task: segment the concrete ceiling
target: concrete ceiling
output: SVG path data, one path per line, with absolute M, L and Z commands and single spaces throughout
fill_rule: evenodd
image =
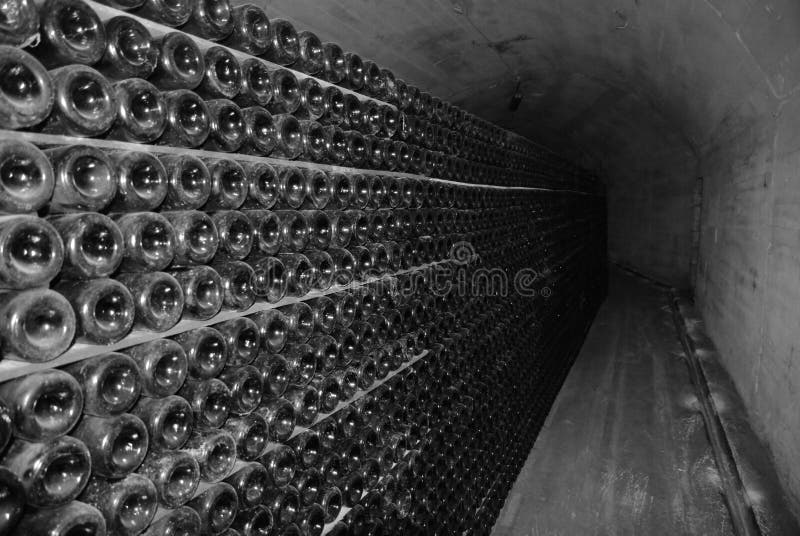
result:
M 678 154 L 696 156 L 720 128 L 746 122 L 746 117 L 771 109 L 798 84 L 800 57 L 788 55 L 800 41 L 800 2 L 793 0 L 461 0 L 261 0 L 270 16 L 286 18 L 317 33 L 324 41 L 334 41 L 393 70 L 397 76 L 525 136 L 606 170 L 621 169 L 632 158 Z M 518 111 L 508 111 L 508 102 L 519 80 L 524 98 Z

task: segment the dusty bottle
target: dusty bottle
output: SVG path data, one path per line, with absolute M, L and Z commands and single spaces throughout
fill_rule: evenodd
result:
M 109 155 L 98 148 L 76 145 L 45 151 L 53 166 L 55 186 L 50 204 L 51 213 L 78 211 L 98 211 L 108 205 L 116 193 L 117 185 L 113 164 Z
M 255 56 L 259 56 L 265 53 L 270 45 L 270 21 L 262 9 L 252 4 L 244 4 L 231 8 L 231 16 L 233 23 L 233 31 L 223 42 L 228 46 L 246 52 Z
M 105 30 L 98 16 L 90 6 L 80 0 L 48 0 L 41 10 L 40 33 L 41 42 L 36 48 L 36 53 L 45 65 L 49 68 L 70 64 L 78 64 L 91 65 L 99 61 L 103 54 L 106 42 Z
M 130 330 L 133 325 L 135 312 L 133 298 L 127 288 L 116 280 L 107 278 L 100 278 L 87 281 L 63 281 L 53 288 L 66 298 L 72 304 L 76 318 L 76 335 L 97 344 L 108 344 L 116 342 L 123 338 Z
M 284 396 L 293 406 L 298 424 L 305 425 L 309 425 L 313 423 L 319 413 L 319 393 L 313 387 L 308 386 L 304 387 L 290 387 L 286 392 Z
M 227 353 L 226 364 L 232 367 L 237 367 L 251 363 L 257 355 L 261 346 L 261 338 L 258 325 L 252 320 L 246 317 L 240 317 L 218 324 L 214 326 L 226 341 Z
M 193 4 L 192 12 L 188 22 L 181 29 L 212 41 L 219 41 L 224 39 L 230 35 L 234 28 L 234 21 L 230 4 L 228 0 L 201 0 Z
M 347 68 L 344 53 L 340 46 L 334 43 L 327 42 L 323 44 L 323 75 L 326 80 L 332 83 L 337 84 L 344 80 L 347 74 Z
M 307 252 L 306 257 L 309 261 L 312 268 L 313 278 L 310 284 L 312 290 L 317 290 L 323 292 L 328 290 L 333 283 L 336 272 L 336 266 L 331 256 L 327 251 L 319 250 L 311 250 Z M 327 217 L 325 217 L 326 222 L 329 228 L 329 223 L 327 223 Z
M 206 104 L 197 94 L 189 90 L 179 89 L 164 93 L 166 105 L 166 128 L 159 141 L 160 144 L 184 147 L 198 147 L 205 142 L 210 132 L 210 113 Z
M 174 341 L 167 339 L 157 339 L 130 348 L 125 352 L 137 363 L 142 381 L 142 394 L 146 396 L 163 397 L 174 394 L 183 383 L 187 375 L 188 365 L 186 354 L 181 345 Z
M 170 395 L 163 398 L 142 397 L 131 412 L 141 419 L 146 425 L 149 439 L 149 447 L 152 452 L 164 450 L 174 450 L 182 447 L 188 439 L 193 429 L 193 415 L 191 407 L 187 401 L 180 396 Z
M 56 276 L 63 262 L 64 248 L 61 238 L 55 228 L 44 220 L 30 216 L 15 216 L 0 222 L 0 287 L 17 289 L 45 285 Z
M 105 22 L 105 28 L 106 40 L 104 53 L 98 65 L 104 74 L 111 78 L 121 80 L 132 78 L 148 78 L 154 69 L 157 63 L 159 51 L 146 27 L 135 19 L 125 16 L 116 16 Z
M 174 257 L 175 245 L 175 232 L 169 221 L 160 214 L 148 212 L 136 212 L 119 215 L 115 221 L 123 236 L 125 250 L 121 267 L 123 271 L 161 270 L 171 263 Z
M 151 524 L 141 536 L 158 536 L 189 535 L 200 534 L 201 528 L 201 523 L 200 518 L 195 510 L 187 506 L 182 506 L 169 511 Z
M 336 311 L 337 325 L 346 328 L 350 326 L 355 319 L 356 311 L 358 305 L 356 300 L 352 293 L 346 292 L 341 292 L 331 296 L 336 306 Z
M 323 99 L 324 103 L 324 114 L 317 120 L 324 125 L 340 125 L 344 119 L 345 105 L 345 97 L 341 90 L 335 86 L 329 86 L 324 89 Z
M 266 506 L 258 505 L 248 509 L 241 509 L 238 514 L 232 526 L 242 536 L 259 536 L 267 534 L 271 534 L 274 527 L 274 520 L 271 512 Z
M 184 299 L 182 288 L 178 281 L 172 276 L 163 272 L 146 272 L 142 273 L 129 273 L 121 274 L 116 278 L 128 287 L 134 297 L 136 309 L 135 324 L 142 328 L 159 332 L 168 330 L 180 320 L 183 311 Z
M 213 160 L 209 159 L 205 160 L 211 177 L 212 185 L 211 193 L 204 209 L 237 209 L 242 205 L 247 197 L 249 185 L 245 170 L 242 165 L 231 159 L 224 158 Z
M 0 210 L 12 213 L 19 213 L 36 211 L 49 201 L 54 188 L 54 173 L 51 165 L 46 155 L 34 145 L 25 141 L 8 139 L 0 142 Z
M 277 114 L 272 116 L 276 132 L 276 142 L 271 154 L 272 157 L 282 158 L 291 160 L 297 158 L 304 151 L 302 126 L 295 116 L 288 114 Z
M 355 167 L 361 167 L 367 156 L 367 149 L 364 137 L 361 133 L 355 130 L 349 130 L 344 133 L 346 139 L 347 149 L 346 153 L 348 162 Z
M 83 502 L 95 507 L 100 511 L 106 522 L 106 528 L 110 531 L 121 536 L 135 536 L 141 533 L 150 523 L 156 512 L 157 506 L 157 491 L 153 483 L 148 479 L 140 475 L 132 474 L 119 481 L 112 481 L 96 477 L 92 478 L 80 498 Z
M 217 482 L 230 473 L 236 460 L 236 445 L 233 436 L 225 430 L 217 429 L 213 430 L 196 430 L 184 446 L 183 450 L 191 454 L 193 458 L 197 460 L 200 468 L 201 480 L 208 482 Z
M 177 211 L 163 212 L 162 216 L 166 218 L 174 229 L 175 239 L 173 266 L 188 266 L 207 263 L 212 259 L 216 252 L 219 240 L 217 230 L 210 216 L 204 212 L 194 211 Z
M 218 231 L 219 239 L 219 244 L 216 256 L 217 259 L 226 259 L 241 260 L 248 256 L 253 246 L 253 241 L 254 229 L 250 219 L 242 213 L 237 211 L 219 211 L 211 215 L 213 221 Z
M 263 416 L 256 413 L 250 413 L 247 415 L 229 418 L 225 425 L 224 429 L 232 435 L 236 443 L 236 452 L 239 459 L 250 461 L 257 459 L 263 454 L 269 443 L 269 431 L 267 423 Z M 258 390 L 258 396 L 260 401 L 260 384 Z
M 313 287 L 314 283 L 317 279 L 317 273 L 315 267 L 310 262 L 306 256 L 299 253 L 280 253 L 278 257 L 285 267 L 286 289 L 287 295 L 299 297 L 307 294 Z
M 288 386 L 290 382 L 291 377 L 288 363 L 282 355 L 276 354 L 261 354 L 253 363 L 259 372 L 262 382 L 262 392 L 264 400 L 273 399 L 281 396 Z
M 246 137 L 245 121 L 242 111 L 234 102 L 227 99 L 216 99 L 207 101 L 207 105 L 209 109 L 210 125 L 210 133 L 204 147 L 208 150 L 222 152 L 236 152 L 244 142 Z
M 110 205 L 111 211 L 146 211 L 151 210 L 159 206 L 165 198 L 168 190 L 167 174 L 163 164 L 154 154 L 145 152 L 117 152 L 112 155 L 112 161 L 116 172 L 118 185 L 115 197 Z
M 217 330 L 209 327 L 201 327 L 177 335 L 174 339 L 179 343 L 186 353 L 188 364 L 188 372 L 190 377 L 198 379 L 208 379 L 217 376 L 222 370 L 226 363 L 227 355 L 227 347 L 225 339 Z
M 205 63 L 204 58 L 197 44 L 188 36 L 181 32 L 170 32 L 165 34 L 159 39 L 155 43 L 159 50 L 158 61 L 153 73 L 149 78 L 150 82 L 163 90 L 169 90 L 184 89 L 193 90 L 201 83 L 205 70 Z M 163 0 L 149 0 L 145 5 L 146 10 L 150 4 L 162 4 L 166 7 L 161 10 L 162 19 L 173 17 L 167 4 L 178 7 L 175 11 L 177 15 L 173 20 L 180 21 L 186 12 L 186 8 L 191 6 L 191 2 L 163 2 Z
M 335 410 L 342 398 L 340 392 L 338 383 L 334 377 L 330 376 L 324 376 L 321 374 L 316 374 L 310 385 L 319 391 L 319 405 L 321 413 L 329 413 Z M 336 357 L 334 354 L 334 362 Z
M 338 516 L 341 511 L 342 505 L 342 498 L 341 491 L 335 486 L 331 486 L 321 490 L 319 503 L 323 510 L 325 523 L 332 523 Z
M 397 155 L 397 170 L 404 171 L 410 168 L 411 162 L 411 153 L 408 145 L 404 142 L 398 140 L 394 142 L 394 149 Z
M 301 104 L 301 99 L 300 84 L 295 75 L 290 71 L 286 69 L 278 69 L 271 72 L 272 99 L 267 105 L 268 110 L 274 114 L 290 114 L 295 112 Z
M 210 266 L 201 265 L 181 270 L 175 270 L 170 273 L 180 283 L 184 297 L 184 314 L 188 317 L 203 319 L 211 318 L 219 312 L 223 303 L 224 292 L 220 275 Z
M 99 73 L 90 67 L 81 65 L 70 65 L 51 71 L 54 91 L 54 107 L 49 117 L 42 127 L 44 133 L 61 134 L 82 137 L 92 137 L 105 133 L 115 121 L 117 109 L 115 92 L 109 81 Z
M 244 166 L 249 182 L 248 198 L 245 202 L 244 206 L 250 208 L 270 209 L 277 203 L 279 196 L 280 181 L 277 171 L 272 165 L 262 162 L 257 163 L 246 163 Z
M 324 127 L 325 137 L 325 144 L 326 152 L 325 161 L 337 165 L 344 165 L 347 159 L 347 139 L 343 130 L 336 125 L 329 125 Z
M 101 417 L 85 416 L 78 425 L 71 435 L 82 441 L 88 447 L 91 457 L 92 473 L 99 476 L 109 478 L 121 478 L 135 470 L 143 461 L 148 449 L 148 434 L 144 423 L 136 416 L 126 413 L 110 417 Z
M 57 292 L 46 289 L 32 289 L 24 291 L 9 293 L 4 296 L 4 302 L 0 307 L 0 335 L 3 341 L 2 358 L 30 362 L 43 362 L 51 360 L 66 351 L 70 345 L 75 332 L 75 315 L 69 302 Z
M 327 155 L 326 136 L 324 127 L 316 121 L 304 120 L 300 121 L 302 141 L 302 156 L 304 160 L 319 162 L 325 161 Z
M 240 509 L 245 510 L 259 506 L 265 498 L 267 489 L 270 485 L 269 475 L 265 467 L 260 462 L 252 462 L 247 464 L 224 480 L 231 485 L 237 493 Z
M 278 217 L 280 223 L 281 245 L 281 251 L 290 252 L 295 252 L 304 250 L 308 244 L 309 236 L 309 223 L 302 212 L 291 210 L 280 210 L 273 213 Z
M 378 143 L 380 151 L 383 157 L 383 161 L 381 168 L 392 171 L 397 169 L 399 165 L 399 155 L 397 142 L 391 140 L 386 138 L 381 138 Z
M 294 344 L 287 348 L 284 353 L 285 359 L 287 364 L 290 381 L 290 385 L 295 386 L 304 386 L 308 384 L 314 376 L 317 368 L 316 358 L 313 347 L 307 344 Z
M 267 452 L 260 460 L 268 472 L 272 485 L 276 487 L 283 487 L 289 484 L 294 477 L 297 460 L 293 449 L 285 445 L 280 445 L 273 449 Z
M 325 524 L 325 512 L 319 504 L 311 504 L 304 509 L 300 514 L 301 521 L 299 526 L 302 532 L 310 536 L 320 536 L 324 530 Z
M 129 410 L 137 400 L 141 391 L 141 380 L 137 365 L 129 356 L 119 353 L 109 353 L 100 355 L 67 366 L 63 369 L 73 375 L 79 382 L 83 391 L 84 409 L 84 414 L 101 417 L 120 414 Z
M 325 112 L 325 96 L 324 91 L 320 84 L 313 78 L 305 78 L 299 83 L 300 101 L 300 105 L 295 113 L 299 118 L 309 120 L 315 120 L 322 116 Z
M 287 271 L 282 261 L 275 257 L 261 257 L 252 261 L 254 273 L 254 277 L 252 282 L 255 295 L 261 299 L 265 300 L 270 303 L 275 303 L 279 301 L 286 295 L 288 283 L 287 275 Z
M 188 380 L 178 393 L 189 402 L 195 415 L 195 428 L 203 430 L 220 428 L 228 417 L 231 405 L 231 396 L 230 391 L 224 383 L 216 378 L 200 381 Z
M 81 441 L 68 435 L 40 443 L 34 443 L 22 440 L 13 441 L 1 459 L 2 465 L 18 477 L 25 491 L 28 505 L 41 508 L 59 506 L 67 503 L 76 498 L 87 484 L 91 470 L 91 460 L 88 449 Z
M 334 172 L 328 174 L 330 182 L 330 187 L 331 193 L 330 200 L 327 206 L 328 210 L 343 210 L 349 207 L 352 201 L 354 194 L 354 183 L 351 175 Z
M 26 501 L 25 489 L 17 476 L 5 468 L 0 467 L 0 497 L 2 497 L 2 509 L 0 509 L 0 530 L 4 534 L 10 534 L 12 529 L 15 527 L 22 517 Z
M 65 434 L 74 427 L 80 417 L 83 406 L 83 394 L 77 381 L 67 373 L 56 369 L 50 369 L 37 372 L 5 382 L 0 387 L 0 397 L 9 413 L 8 417 L 15 436 L 28 441 L 46 441 Z
M 223 261 L 214 266 L 221 277 L 223 293 L 223 303 L 225 307 L 239 311 L 243 311 L 249 309 L 255 301 L 255 291 L 253 285 L 255 277 L 255 273 L 248 263 L 238 261 Z
M 212 180 L 208 169 L 204 162 L 192 155 L 171 155 L 160 158 L 167 172 L 168 182 L 168 191 L 161 208 L 182 209 L 192 209 L 199 208 L 207 202 L 210 196 L 212 188 Z
M 11 129 L 24 128 L 38 124 L 48 117 L 53 107 L 55 90 L 51 77 L 39 61 L 29 54 L 12 46 L 0 45 L 0 67 L 7 77 L 7 81 L 0 90 L 0 119 L 4 125 Z
M 245 139 L 240 151 L 247 154 L 266 155 L 270 154 L 276 146 L 278 142 L 278 134 L 277 127 L 270 113 L 260 106 L 253 106 L 242 110 L 244 122 Z
M 198 461 L 188 452 L 175 450 L 149 452 L 138 471 L 138 473 L 150 479 L 156 487 L 160 504 L 168 508 L 177 508 L 186 503 L 194 494 L 200 480 L 200 471 Z
M 272 19 L 270 26 L 270 48 L 265 52 L 265 57 L 271 61 L 283 65 L 291 65 L 300 58 L 300 44 L 297 32 L 291 22 L 283 19 Z
M 331 238 L 330 242 L 331 246 L 338 248 L 346 247 L 350 243 L 354 233 L 354 229 L 355 221 L 352 214 L 345 211 L 337 211 L 329 213 L 329 217 L 331 226 Z
M 287 340 L 291 322 L 287 315 L 277 309 L 272 309 L 258 313 L 252 317 L 259 327 L 262 343 L 267 351 L 271 353 L 277 353 L 281 351 L 285 345 Z
M 7 9 L 8 14 L 0 27 L 0 43 L 11 45 L 21 45 L 37 32 L 39 24 L 39 18 L 35 4 L 26 0 L 17 0 L 9 5 Z
M 364 139 L 366 146 L 366 153 L 367 153 L 365 166 L 371 169 L 379 169 L 382 167 L 384 159 L 383 148 L 378 137 L 374 135 L 367 135 Z
M 322 210 L 328 205 L 333 195 L 332 185 L 329 176 L 324 171 L 317 169 L 307 168 L 302 171 L 304 179 L 303 184 L 306 194 L 302 206 L 304 208 Z
M 284 442 L 290 437 L 294 430 L 295 424 L 295 418 L 293 406 L 289 402 L 282 398 L 277 398 L 259 407 L 256 411 L 259 415 L 263 416 L 268 423 L 270 440 L 277 442 Z M 264 458 L 273 459 L 275 455 L 269 452 L 262 459 L 262 463 L 264 462 Z M 288 483 L 291 479 L 290 475 L 288 479 L 281 479 L 284 483 Z M 268 464 L 264 464 L 273 473 Z M 275 477 L 271 475 L 274 484 Z
M 382 118 L 381 109 L 375 101 L 369 100 L 361 103 L 361 124 L 357 126 L 352 124 L 352 127 L 360 130 L 366 135 L 375 135 L 379 133 L 381 129 L 381 122 Z
M 344 54 L 345 76 L 341 84 L 354 90 L 359 90 L 364 87 L 365 77 L 365 73 L 363 61 L 359 55 L 350 52 Z
M 344 95 L 343 102 L 343 108 L 342 113 L 343 119 L 340 125 L 344 131 L 345 130 L 360 129 L 363 122 L 363 105 L 356 95 L 349 93 Z
M 201 521 L 202 534 L 218 534 L 227 529 L 233 522 L 238 512 L 239 507 L 236 492 L 230 484 L 224 483 L 216 483 L 208 488 L 202 493 L 188 502 L 187 505 L 198 513 Z
M 325 55 L 322 42 L 315 34 L 309 31 L 303 31 L 298 34 L 299 50 L 299 55 L 293 67 L 308 74 L 316 75 L 324 69 L 325 63 Z
M 365 92 L 373 97 L 380 98 L 386 94 L 387 86 L 387 81 L 380 67 L 373 61 L 368 60 L 363 63 L 364 73 L 364 88 Z
M 241 69 L 242 75 L 240 93 L 234 98 L 235 102 L 241 106 L 267 106 L 272 99 L 273 93 L 271 73 L 267 66 L 261 61 L 255 58 L 250 58 L 241 63 Z
M 64 535 L 83 532 L 87 534 L 106 534 L 106 523 L 101 513 L 94 507 L 79 501 L 72 501 L 55 508 L 45 508 L 33 511 L 24 517 L 11 534 L 15 536 L 21 536 L 33 534 Z

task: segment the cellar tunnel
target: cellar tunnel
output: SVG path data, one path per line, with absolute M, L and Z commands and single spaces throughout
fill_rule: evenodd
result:
M 800 102 L 796 92 L 800 78 L 800 4 L 792 0 L 628 0 L 500 1 L 480 0 L 377 2 L 271 0 L 268 8 L 331 39 L 364 51 L 405 78 L 485 118 L 536 141 L 598 172 L 607 186 L 609 259 L 677 288 L 692 288 L 698 309 L 743 400 L 758 436 L 768 444 L 795 513 L 800 505 L 800 412 L 797 334 L 800 330 L 800 254 L 797 168 L 800 145 Z M 694 207 L 699 178 L 703 178 L 699 225 L 693 241 Z M 517 111 L 508 109 L 518 83 L 522 99 Z

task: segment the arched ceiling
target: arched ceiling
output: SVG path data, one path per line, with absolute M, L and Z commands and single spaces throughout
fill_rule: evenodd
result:
M 265 7 L 271 16 L 287 18 L 293 22 L 387 67 L 400 77 L 505 127 L 573 156 L 581 154 L 604 168 L 620 168 L 632 155 L 697 154 L 721 126 L 745 125 L 748 118 L 776 108 L 777 102 L 797 85 L 800 56 L 790 54 L 800 42 L 800 3 L 795 0 L 494 0 L 266 0 Z M 524 97 L 518 110 L 512 113 L 507 106 L 519 80 Z

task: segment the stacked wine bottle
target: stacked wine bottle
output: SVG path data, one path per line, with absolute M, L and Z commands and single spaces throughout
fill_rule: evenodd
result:
M 488 534 L 605 292 L 605 202 L 601 187 L 591 175 L 526 140 L 401 81 L 392 72 L 247 4 L 232 7 L 227 0 L 86 2 L 78 0 L 10 1 L 0 11 L 0 262 L 1 314 L 0 342 L 0 534 L 97 535 Z

